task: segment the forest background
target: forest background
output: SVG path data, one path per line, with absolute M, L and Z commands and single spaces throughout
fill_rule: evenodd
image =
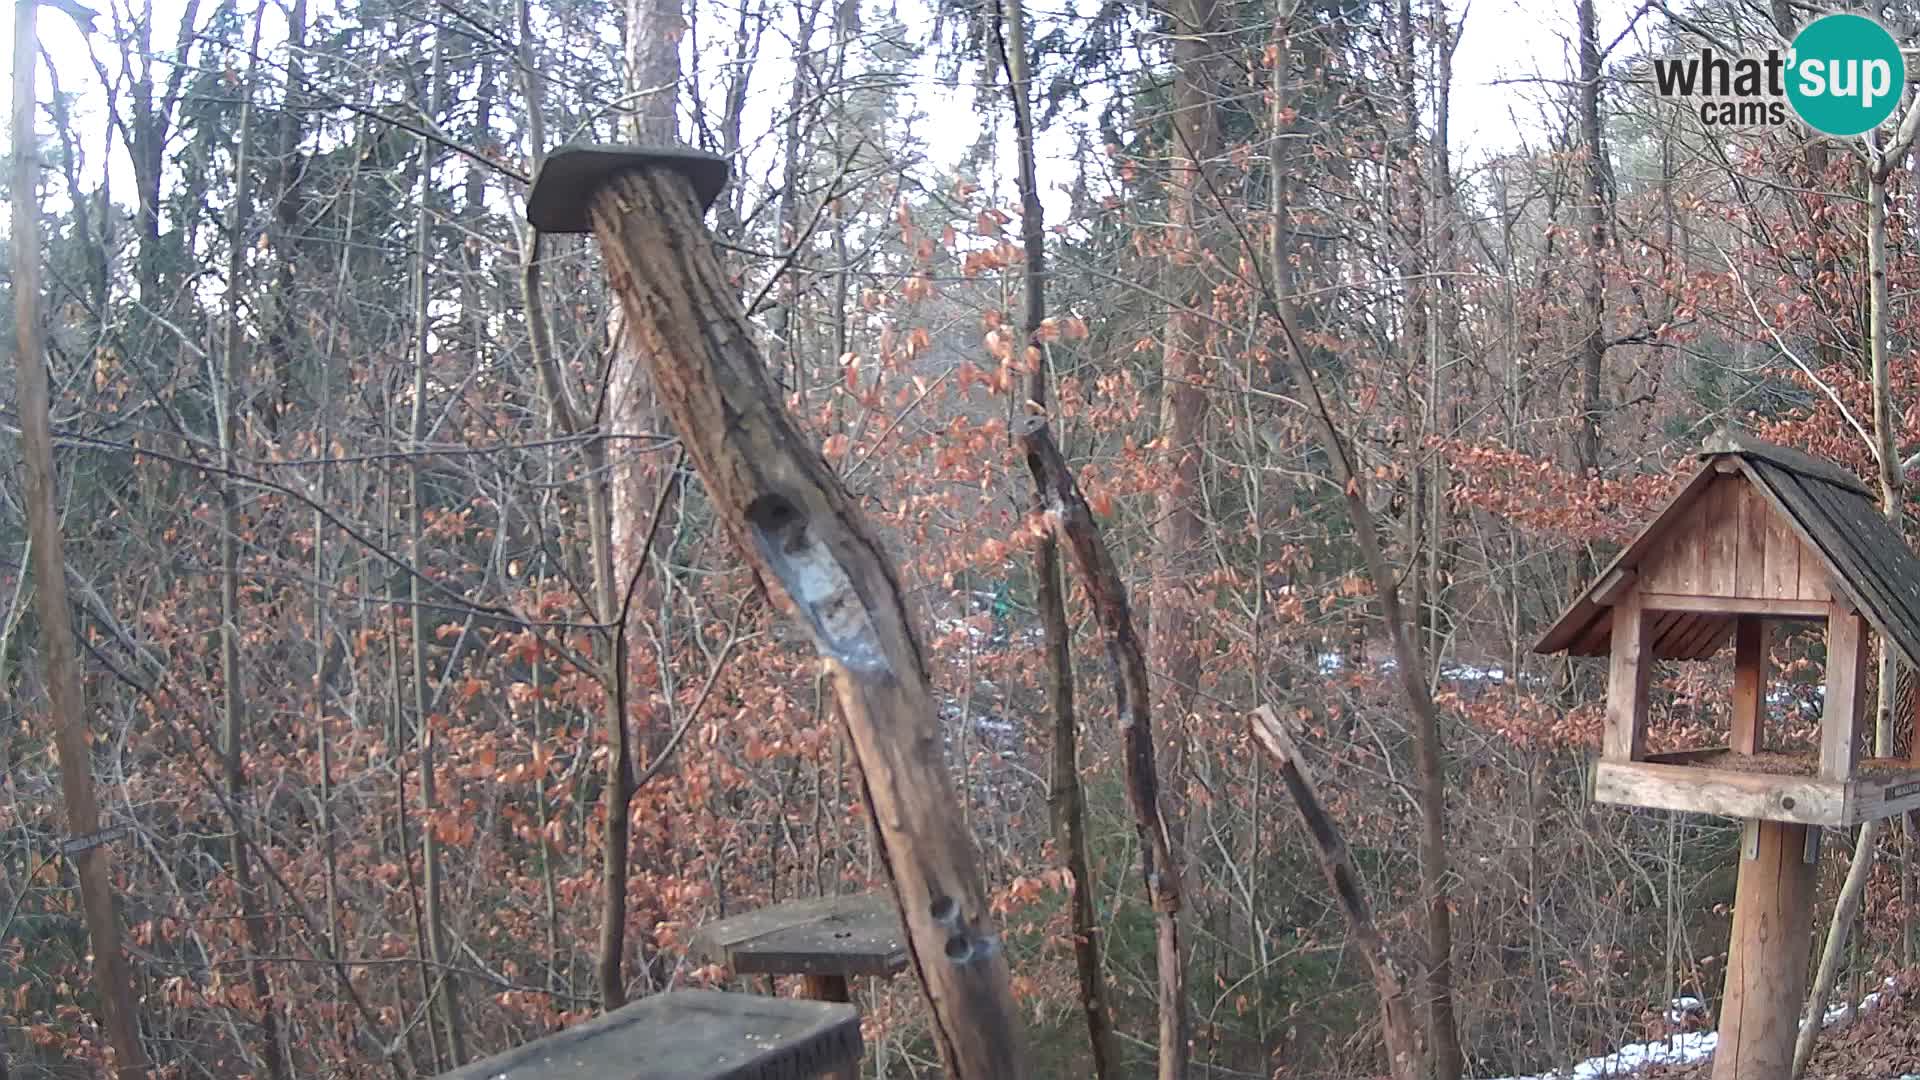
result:
M 1605 673 L 1528 650 L 1568 597 L 1663 501 L 1708 433 L 1729 422 L 1845 463 L 1903 511 L 1915 385 L 1916 190 L 1905 155 L 1787 127 L 1718 130 L 1652 93 L 1646 60 L 1711 43 L 1756 52 L 1816 14 L 1800 3 L 1450 5 L 1444 0 L 1169 0 L 1165 3 L 810 0 L 192 0 L 157 6 L 108 0 L 90 35 L 47 8 L 36 145 L 58 500 L 103 821 L 129 828 L 108 850 L 143 1052 L 166 1077 L 429 1075 L 650 992 L 722 979 L 685 956 L 698 925 L 772 900 L 864 890 L 881 881 L 855 766 L 816 665 L 727 547 L 612 318 L 594 246 L 528 232 L 520 212 L 534 162 L 562 141 L 680 140 L 739 163 L 710 220 L 786 401 L 886 537 L 929 652 L 964 820 L 978 841 L 1040 1074 L 1093 1075 L 1076 916 L 1091 919 L 1111 1021 L 1109 1074 L 1137 1075 L 1154 1059 L 1155 952 L 1100 631 L 1077 585 L 1066 596 L 1078 715 L 1048 694 L 1031 485 L 1009 439 L 1035 377 L 1146 630 L 1162 788 L 1181 865 L 1193 1075 L 1343 1077 L 1385 1072 L 1374 986 L 1274 765 L 1247 736 L 1248 712 L 1270 705 L 1306 747 L 1391 953 L 1410 976 L 1436 1076 L 1530 1073 L 1665 1031 L 1674 997 L 1718 997 L 1739 834 L 1718 819 L 1596 808 L 1585 793 Z M 11 439 L 0 479 L 0 986 L 10 1076 L 95 1076 L 112 1055 L 64 825 L 19 462 Z M 1910 833 L 1883 834 L 1847 970 L 1860 982 L 1913 959 Z M 1726 731 L 1726 664 L 1669 664 L 1656 682 L 1655 749 L 1704 745 Z M 862 986 L 872 1069 L 887 1077 L 937 1074 L 917 993 L 904 982 Z M 1819 639 L 1776 639 L 1774 723 L 1804 741 L 1819 711 Z M 1046 254 L 1044 318 L 1027 325 L 1032 243 Z M 1821 898 L 1829 911 L 1852 851 L 1827 844 Z M 1383 623 L 1383 590 L 1398 600 L 1402 651 Z M 1336 462 L 1316 425 L 1323 404 L 1345 454 Z M 1882 13 L 1905 41 L 1920 11 Z

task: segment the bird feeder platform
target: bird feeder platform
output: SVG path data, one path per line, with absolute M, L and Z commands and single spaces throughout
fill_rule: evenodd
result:
M 710 962 L 724 964 L 737 975 L 799 975 L 808 980 L 806 996 L 826 1000 L 847 1001 L 847 978 L 861 976 L 891 977 L 906 969 L 909 959 L 899 913 L 890 895 L 874 893 L 788 902 L 734 916 L 702 927 L 693 938 L 692 951 Z
M 440 1080 L 813 1080 L 857 1065 L 862 1051 L 858 1012 L 848 1005 L 695 990 L 656 994 L 588 1021 L 444 1075 Z
M 1867 485 L 1835 464 L 1789 449 L 1724 432 L 1702 450 L 1703 466 L 1654 520 L 1568 608 L 1535 650 L 1610 657 L 1609 688 L 1601 756 L 1594 769 L 1594 798 L 1600 802 L 1822 826 L 1848 826 L 1920 809 L 1920 763 L 1860 757 L 1871 730 L 1863 706 L 1869 631 L 1911 664 L 1920 662 L 1920 561 L 1876 507 Z M 1662 659 L 1707 660 L 1732 644 L 1736 655 L 1731 740 L 1727 747 L 1662 754 L 1646 752 L 1647 690 L 1653 664 Z M 1775 623 L 1823 623 L 1827 629 L 1826 685 L 1817 749 L 1800 755 L 1767 744 L 1764 728 L 1767 633 Z
M 1535 647 L 1537 652 L 1609 657 L 1607 705 L 1592 793 L 1596 802 L 1739 817 L 1745 821 L 1713 1079 L 1774 1080 L 1789 1075 L 1806 974 L 1820 827 L 1857 825 L 1920 808 L 1920 760 L 1862 759 L 1870 728 L 1864 707 L 1869 629 L 1908 664 L 1920 666 L 1920 560 L 1875 504 L 1871 489 L 1839 465 L 1725 431 L 1702 449 L 1703 465 L 1659 514 L 1573 603 Z M 1660 659 L 1704 660 L 1732 642 L 1735 664 L 1729 745 L 1674 753 L 1647 752 L 1650 671 Z M 1766 745 L 1767 634 L 1781 622 L 1824 622 L 1826 631 L 1826 681 L 1817 748 L 1802 752 Z

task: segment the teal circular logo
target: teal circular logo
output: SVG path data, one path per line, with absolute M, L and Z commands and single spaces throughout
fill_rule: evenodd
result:
M 1794 38 L 1788 64 L 1787 95 L 1794 110 L 1807 125 L 1826 134 L 1848 137 L 1866 133 L 1889 119 L 1900 101 L 1905 83 L 1905 64 L 1896 39 L 1876 20 L 1857 14 L 1831 14 L 1810 22 Z

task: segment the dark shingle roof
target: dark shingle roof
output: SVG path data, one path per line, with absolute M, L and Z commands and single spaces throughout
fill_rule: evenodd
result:
M 1852 605 L 1913 664 L 1920 665 L 1920 560 L 1877 506 L 1869 486 L 1840 466 L 1797 450 L 1766 443 L 1732 432 L 1721 432 L 1701 449 L 1702 468 L 1664 509 L 1574 601 L 1534 647 L 1536 652 L 1604 653 L 1610 638 L 1610 625 L 1603 634 L 1599 623 L 1611 620 L 1611 606 L 1596 599 L 1617 569 L 1636 567 L 1669 538 L 1666 529 L 1706 488 L 1720 459 L 1730 459 L 1772 508 L 1789 520 L 1803 543 L 1823 560 L 1833 591 Z M 1702 658 L 1724 646 L 1728 620 L 1710 617 L 1706 633 L 1689 636 L 1690 647 L 1659 650 L 1663 655 Z

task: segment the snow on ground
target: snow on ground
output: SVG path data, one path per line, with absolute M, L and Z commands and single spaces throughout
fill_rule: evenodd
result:
M 1683 1065 L 1703 1061 L 1711 1056 L 1717 1044 L 1717 1032 L 1685 1032 L 1654 1041 L 1623 1046 L 1609 1053 L 1585 1060 L 1565 1069 L 1535 1075 L 1492 1078 L 1488 1080 L 1602 1080 L 1606 1078 L 1633 1076 L 1642 1069 L 1657 1065 Z M 1672 1000 L 1667 1014 L 1670 1021 L 1702 1011 L 1703 1004 L 1692 996 Z M 1823 1021 L 1823 1027 L 1830 1025 L 1850 1011 L 1846 1005 L 1829 1007 Z M 1878 991 L 1867 994 L 1857 1008 L 1860 1013 L 1869 1012 L 1878 1005 L 1882 994 Z M 1884 985 L 1891 988 L 1895 982 L 1888 978 Z M 1919 1074 L 1901 1080 L 1920 1080 Z

